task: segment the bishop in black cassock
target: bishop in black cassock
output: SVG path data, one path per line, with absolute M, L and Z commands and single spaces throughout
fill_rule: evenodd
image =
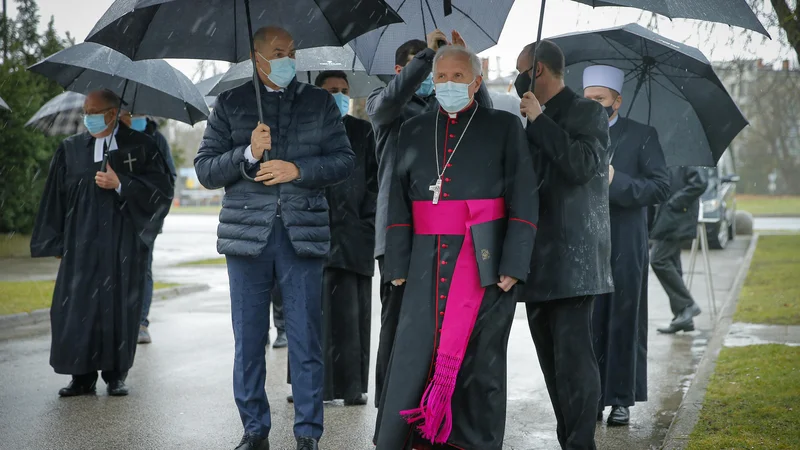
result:
M 87 127 L 95 133 L 86 132 L 66 138 L 57 149 L 52 161 L 31 241 L 32 257 L 55 257 L 61 259 L 51 306 L 52 337 L 50 363 L 56 373 L 72 375 L 72 382 L 58 393 L 62 396 L 94 394 L 99 370 L 111 396 L 127 395 L 128 391 L 124 382 L 128 371 L 133 364 L 142 309 L 142 300 L 149 253 L 172 199 L 174 181 L 154 141 L 149 137 L 116 122 L 119 99 L 109 91 L 99 91 L 88 95 L 84 106 Z
M 648 268 L 648 240 L 647 207 L 660 203 L 669 195 L 670 179 L 656 130 L 652 127 L 619 116 L 618 111 L 622 104 L 622 88 L 625 74 L 619 69 L 608 66 L 591 66 L 585 70 L 583 81 L 585 97 L 598 101 L 605 107 L 609 117 L 610 146 L 609 151 L 610 174 L 609 197 L 612 253 L 611 262 L 615 291 L 597 298 L 594 306 L 593 327 L 594 348 L 601 376 L 601 395 L 598 418 L 602 418 L 602 411 L 607 406 L 613 407 L 608 419 L 608 425 L 627 425 L 629 421 L 629 407 L 647 400 L 647 337 L 648 319 L 647 296 Z
M 538 203 L 536 176 L 520 120 L 510 113 L 485 107 L 472 100 L 481 83 L 479 59 L 463 47 L 449 46 L 439 50 L 434 60 L 434 78 L 440 110 L 424 113 L 405 122 L 399 136 L 394 181 L 390 193 L 385 272 L 395 285 L 406 283 L 395 341 L 379 408 L 375 443 L 378 450 L 402 450 L 432 447 L 472 450 L 500 450 L 503 443 L 506 407 L 506 350 L 516 304 L 512 296 L 515 282 L 527 278 L 536 230 Z

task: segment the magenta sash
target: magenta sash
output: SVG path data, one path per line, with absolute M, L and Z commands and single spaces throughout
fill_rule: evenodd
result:
M 481 286 L 472 235 L 470 231 L 470 226 L 506 217 L 505 204 L 502 198 L 491 199 L 442 201 L 435 205 L 428 201 L 414 201 L 412 207 L 414 233 L 425 235 L 464 235 L 464 240 L 456 261 L 450 285 L 435 361 L 433 374 L 421 399 L 419 408 L 399 412 L 411 424 L 418 422 L 417 427 L 422 437 L 434 443 L 446 443 L 452 430 L 452 408 L 451 403 L 457 377 L 486 290 Z M 438 269 L 434 283 L 440 283 Z M 440 266 L 443 261 L 436 261 Z

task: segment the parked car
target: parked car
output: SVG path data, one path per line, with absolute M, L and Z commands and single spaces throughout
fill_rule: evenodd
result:
M 707 235 L 710 248 L 715 249 L 724 249 L 730 241 L 735 238 L 736 231 L 735 226 L 736 204 L 736 184 L 741 178 L 735 174 L 731 156 L 726 152 L 719 161 L 717 167 L 708 168 L 709 180 L 708 189 L 701 198 L 702 216 L 706 223 Z

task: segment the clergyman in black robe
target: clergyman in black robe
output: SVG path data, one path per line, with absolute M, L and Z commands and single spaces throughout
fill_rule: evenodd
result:
M 611 262 L 615 292 L 598 297 L 595 303 L 592 326 L 595 352 L 600 372 L 601 390 L 598 419 L 602 419 L 602 412 L 607 405 L 612 407 L 607 421 L 609 425 L 628 425 L 630 418 L 629 407 L 647 400 L 647 343 L 648 319 L 647 296 L 649 256 L 647 218 L 647 208 L 665 200 L 669 192 L 670 181 L 663 152 L 655 128 L 619 116 L 619 110 L 623 103 L 621 93 L 624 80 L 624 72 L 618 68 L 598 65 L 585 69 L 583 78 L 584 96 L 603 104 L 609 116 L 610 145 L 609 150 L 610 175 L 609 196 L 612 253 Z
M 97 91 L 88 95 L 84 107 L 88 131 L 63 140 L 53 157 L 31 240 L 32 257 L 55 257 L 61 259 L 51 309 L 52 337 L 50 363 L 56 373 L 72 375 L 72 382 L 58 393 L 62 396 L 94 394 L 99 370 L 111 396 L 128 395 L 125 378 L 134 361 L 142 307 L 142 301 L 149 253 L 172 199 L 174 181 L 154 141 L 149 137 L 116 122 L 119 99 L 109 91 Z
M 331 93 L 339 106 L 348 138 L 356 157 L 355 168 L 351 176 L 343 182 L 325 189 L 329 206 L 331 233 L 331 247 L 323 275 L 323 352 L 325 368 L 325 377 L 323 397 L 325 401 L 344 400 L 345 405 L 366 405 L 369 378 L 372 283 L 375 267 L 374 257 L 375 223 L 378 172 L 373 131 L 369 122 L 348 115 L 350 86 L 345 71 L 323 71 L 316 77 L 315 84 Z
M 437 98 L 442 108 L 407 120 L 400 131 L 394 179 L 390 194 L 385 273 L 394 285 L 405 284 L 396 337 L 378 413 L 375 444 L 378 450 L 405 450 L 413 448 L 456 448 L 468 450 L 500 450 L 503 444 L 507 393 L 507 345 L 516 305 L 513 299 L 514 283 L 527 277 L 536 230 L 538 204 L 536 176 L 520 121 L 513 114 L 480 106 L 473 98 L 482 81 L 479 59 L 470 51 L 457 45 L 438 50 L 433 69 Z

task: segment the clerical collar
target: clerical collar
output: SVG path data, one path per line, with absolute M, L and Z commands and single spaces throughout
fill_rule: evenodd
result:
M 456 119 L 461 114 L 471 111 L 473 108 L 478 106 L 477 101 L 473 99 L 468 106 L 461 110 L 455 113 L 448 112 L 441 107 L 441 105 L 439 109 L 441 113 L 447 115 L 451 119 Z
M 619 117 L 618 113 L 614 118 L 609 121 L 609 128 L 613 126 L 618 122 Z
M 115 137 L 119 129 L 118 123 L 115 128 L 113 133 L 103 138 L 95 138 L 94 153 L 94 162 L 99 162 L 103 160 L 104 153 L 105 149 L 104 148 L 105 144 L 108 144 L 108 151 L 112 151 L 118 149 L 117 141 Z

